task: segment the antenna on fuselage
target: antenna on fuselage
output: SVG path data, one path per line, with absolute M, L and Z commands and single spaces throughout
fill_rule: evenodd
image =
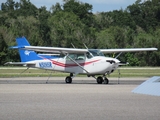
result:
M 83 42 L 83 46 L 84 45 L 87 50 L 88 48 Z
M 76 48 L 72 43 L 71 44 L 73 48 Z

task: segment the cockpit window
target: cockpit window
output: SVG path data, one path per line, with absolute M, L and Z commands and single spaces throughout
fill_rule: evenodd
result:
M 94 49 L 90 49 L 89 52 L 90 53 L 94 56 L 104 56 L 104 55 L 100 50 Z

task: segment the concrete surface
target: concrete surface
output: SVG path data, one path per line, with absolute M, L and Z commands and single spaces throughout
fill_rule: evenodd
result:
M 117 84 L 119 79 L 115 78 L 110 78 L 110 85 L 101 84 L 103 85 L 96 84 L 96 81 L 92 78 L 87 78 L 79 77 L 74 79 L 72 84 L 66 84 L 64 81 L 64 77 L 55 77 L 50 79 L 48 84 L 45 83 L 47 79 L 46 77 L 38 78 L 31 77 L 27 78 L 0 78 L 0 119 L 5 120 L 67 120 L 127 120 L 159 120 L 160 116 L 160 97 L 147 95 L 135 94 L 130 91 L 149 78 L 120 78 L 120 84 Z

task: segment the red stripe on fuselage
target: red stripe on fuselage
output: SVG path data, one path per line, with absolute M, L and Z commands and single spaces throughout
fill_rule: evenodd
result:
M 63 67 L 75 67 L 79 65 L 75 64 L 65 64 L 57 61 L 51 60 L 52 62 L 52 64 Z M 91 64 L 100 60 L 95 60 L 93 61 L 81 63 L 77 63 L 82 66 L 83 66 Z

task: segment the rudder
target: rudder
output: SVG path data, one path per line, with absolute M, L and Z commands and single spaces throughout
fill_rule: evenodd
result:
M 39 57 L 35 51 L 27 50 L 25 50 L 19 49 L 19 51 L 21 62 L 26 62 L 36 60 L 40 60 L 43 59 Z M 21 38 L 16 38 L 17 45 L 20 46 L 30 46 L 29 42 L 28 41 L 25 37 L 19 37 Z

